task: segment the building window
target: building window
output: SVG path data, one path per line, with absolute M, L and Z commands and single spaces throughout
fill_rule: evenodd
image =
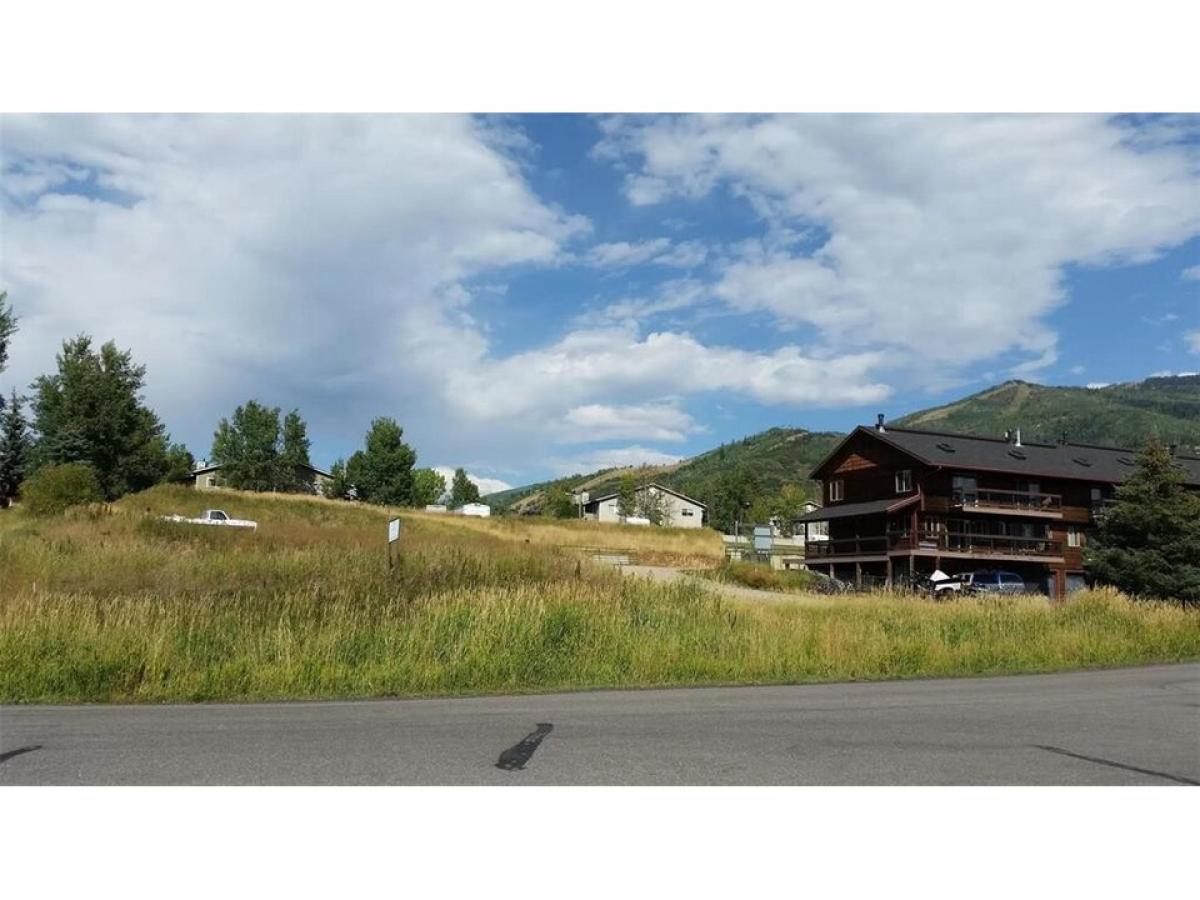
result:
M 1083 533 L 1082 529 L 1076 526 L 1068 526 L 1067 535 L 1067 543 L 1070 548 L 1079 548 L 1083 546 Z
M 912 475 L 911 470 L 901 470 L 896 472 L 895 477 L 895 489 L 897 493 L 905 493 L 912 490 Z
M 841 501 L 844 496 L 844 484 L 843 480 L 834 480 L 829 483 L 829 501 L 834 502 Z
M 687 517 L 694 517 L 694 511 L 689 508 L 684 508 L 681 512 L 682 516 Z

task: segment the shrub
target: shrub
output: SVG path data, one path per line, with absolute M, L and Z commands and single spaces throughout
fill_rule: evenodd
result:
M 103 497 L 95 469 L 90 465 L 82 463 L 68 463 L 44 467 L 23 482 L 21 489 L 21 495 L 25 507 L 31 514 L 44 516 L 57 514 L 73 506 L 101 501 Z

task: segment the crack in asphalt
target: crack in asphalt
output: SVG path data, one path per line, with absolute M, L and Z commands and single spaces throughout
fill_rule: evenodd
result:
M 41 749 L 42 745 L 31 745 L 22 747 L 6 752 L 0 753 L 0 764 L 5 762 L 14 757 Z
M 553 725 L 548 723 L 539 723 L 534 731 L 527 735 L 519 742 L 501 753 L 495 767 L 506 771 L 523 770 L 526 764 L 532 756 L 542 741 L 553 730 Z
M 1031 745 L 1036 748 L 1050 752 L 1107 766 L 1126 770 L 1162 778 L 1183 784 L 1192 785 L 1200 785 L 1200 781 L 1196 781 L 1185 777 L 1159 771 L 1134 766 L 1107 759 L 1080 754 L 1060 748 L 1046 745 Z

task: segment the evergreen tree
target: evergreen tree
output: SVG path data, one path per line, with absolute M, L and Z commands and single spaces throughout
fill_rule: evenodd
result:
M 617 511 L 619 517 L 625 518 L 636 515 L 637 493 L 636 480 L 632 474 L 626 474 L 621 478 L 618 490 Z
M 7 302 L 7 292 L 0 292 L 0 372 L 4 372 L 7 362 L 9 342 L 11 337 L 16 332 L 16 318 Z
M 451 508 L 458 508 L 468 503 L 474 503 L 480 501 L 480 493 L 476 484 L 469 479 L 464 469 L 460 467 L 456 469 L 452 480 L 450 502 Z
M 146 367 L 133 364 L 130 352 L 120 352 L 111 341 L 94 350 L 89 336 L 81 335 L 65 342 L 57 359 L 57 373 L 36 379 L 31 403 L 35 430 L 39 436 L 33 451 L 33 470 L 43 465 L 80 462 L 92 465 L 104 496 L 108 499 L 151 486 L 161 480 L 167 469 L 167 438 L 158 417 L 141 402 Z
M 360 500 L 383 505 L 411 505 L 413 498 L 413 470 L 416 460 L 416 452 L 402 440 L 404 430 L 392 418 L 382 417 L 374 420 L 366 436 L 364 450 L 353 453 L 347 464 L 347 476 Z
M 211 461 L 221 466 L 220 478 L 223 484 L 236 489 L 254 491 L 270 491 L 287 490 L 292 487 L 293 474 L 283 465 L 280 449 L 281 432 L 278 408 L 267 407 L 253 400 L 237 408 L 230 419 L 221 419 L 215 432 L 211 452 Z
M 22 412 L 22 402 L 14 390 L 7 405 L 0 396 L 0 451 L 0 508 L 8 506 L 18 495 L 21 484 L 25 477 L 31 441 L 27 424 Z
M 166 482 L 184 482 L 190 480 L 195 466 L 195 459 L 192 453 L 183 444 L 173 443 L 168 447 L 166 455 L 166 467 L 162 480 Z
M 1126 481 L 1115 490 L 1115 502 L 1101 514 L 1096 531 L 1084 549 L 1087 568 L 1096 581 L 1113 585 L 1132 595 L 1180 600 L 1185 603 L 1200 603 L 1200 497 L 1185 488 L 1185 472 L 1175 464 L 1170 451 L 1156 438 L 1151 438 L 1138 458 L 1138 466 Z
M 438 503 L 446 492 L 446 485 L 445 478 L 435 470 L 427 468 L 413 470 L 413 505 L 419 507 Z
M 330 478 L 323 486 L 322 491 L 324 496 L 334 499 L 353 499 L 356 495 L 347 473 L 347 467 L 344 460 L 339 459 L 334 462 L 330 470 Z
M 280 457 L 281 473 L 290 491 L 307 492 L 312 490 L 312 475 L 306 471 L 311 465 L 309 454 L 310 442 L 307 436 L 307 426 L 297 410 L 294 409 L 284 417 L 282 429 L 282 447 Z

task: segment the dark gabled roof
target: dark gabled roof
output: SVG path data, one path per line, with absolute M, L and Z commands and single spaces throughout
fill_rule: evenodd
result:
M 848 517 L 892 512 L 916 503 L 919 499 L 919 495 L 915 493 L 898 499 L 893 497 L 878 500 L 854 503 L 840 503 L 818 509 L 792 520 L 798 523 L 824 521 Z
M 222 468 L 222 464 L 216 463 L 192 469 L 192 476 L 210 473 L 218 470 Z M 300 464 L 296 467 L 306 469 L 318 475 L 328 478 L 333 478 L 330 474 L 311 465 Z
M 669 493 L 703 509 L 708 509 L 707 505 L 701 502 L 682 494 L 680 492 L 655 482 L 651 482 L 639 486 L 635 489 L 639 491 L 650 487 L 654 487 L 663 492 Z M 604 501 L 610 499 L 619 495 L 619 491 L 606 494 L 601 496 L 589 498 L 587 505 Z
M 960 434 L 886 426 L 882 431 L 872 427 L 859 426 L 812 471 L 814 476 L 840 453 L 845 444 L 860 433 L 873 437 L 930 466 L 999 472 L 1036 477 L 1074 479 L 1095 482 L 1120 483 L 1134 470 L 1139 450 L 1070 443 L 1023 443 L 1019 446 L 1002 438 L 987 438 Z M 1188 485 L 1200 486 L 1200 458 L 1176 454 L 1175 462 L 1185 471 Z

